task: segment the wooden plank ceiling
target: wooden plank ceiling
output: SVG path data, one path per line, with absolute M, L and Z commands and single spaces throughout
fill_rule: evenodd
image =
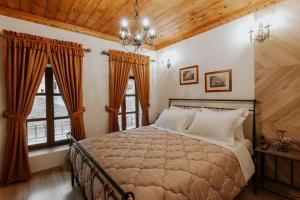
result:
M 118 41 L 119 23 L 121 17 L 133 18 L 133 0 L 0 0 L 0 15 L 5 15 L 47 25 L 111 40 Z M 149 17 L 158 35 L 154 49 L 160 49 L 182 40 L 214 28 L 250 13 L 273 4 L 281 0 L 139 0 L 141 16 L 145 16 Z

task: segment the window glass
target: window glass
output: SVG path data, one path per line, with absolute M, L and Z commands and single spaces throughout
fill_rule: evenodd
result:
M 62 96 L 54 96 L 54 117 L 63 117 L 68 116 L 68 112 L 63 99 Z
M 135 112 L 136 106 L 136 101 L 135 103 L 136 97 L 134 96 L 127 96 L 125 100 L 126 102 L 126 112 Z
M 120 113 L 118 116 L 118 121 L 119 129 L 122 130 L 122 115 Z
M 46 118 L 46 96 L 36 96 L 34 102 L 32 109 L 28 117 L 28 119 L 45 118 Z
M 126 94 L 135 94 L 135 83 L 134 79 L 129 79 L 126 91 Z
M 54 121 L 55 137 L 55 141 L 58 141 L 67 139 L 67 138 L 66 134 L 70 132 L 71 130 L 70 123 L 70 119 L 68 118 L 66 119 L 58 119 Z
M 46 92 L 45 83 L 45 74 L 44 74 L 39 87 L 37 93 L 45 93 Z
M 53 90 L 54 94 L 60 94 L 59 88 L 58 87 L 57 82 L 55 78 L 55 76 L 53 76 Z
M 27 133 L 28 145 L 40 144 L 48 142 L 47 141 L 47 126 L 46 121 L 33 121 L 31 122 L 27 122 Z
M 133 114 L 126 114 L 126 129 L 129 129 L 136 128 L 136 113 L 131 113 Z

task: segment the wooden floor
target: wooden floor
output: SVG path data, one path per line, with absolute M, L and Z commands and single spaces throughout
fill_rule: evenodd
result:
M 34 175 L 30 181 L 14 184 L 4 187 L 0 187 L 0 199 L 3 200 L 63 200 L 61 199 L 70 200 L 82 200 L 80 189 L 77 187 L 72 188 L 70 181 L 70 173 L 60 168 L 61 169 L 55 169 L 48 171 L 39 173 Z M 253 194 L 250 187 L 246 187 L 242 192 L 237 198 L 237 200 L 286 200 L 285 198 L 275 195 L 267 191 L 263 190 L 259 190 L 257 195 Z

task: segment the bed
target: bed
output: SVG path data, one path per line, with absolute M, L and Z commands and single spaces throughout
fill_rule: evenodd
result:
M 254 172 L 254 166 L 251 157 L 252 150 L 255 146 L 256 137 L 255 128 L 255 100 L 224 100 L 190 99 L 169 99 L 171 105 L 187 109 L 203 107 L 218 110 L 233 110 L 235 105 L 239 107 L 247 105 L 249 110 L 252 114 L 251 122 L 252 126 L 250 137 L 243 142 L 238 142 L 229 146 L 206 138 L 200 137 L 181 131 L 170 130 L 152 125 L 130 130 L 101 135 L 78 142 L 69 135 L 71 146 L 70 153 L 72 184 L 76 181 L 81 187 L 85 199 L 135 199 L 139 200 L 166 199 L 188 199 L 193 200 L 216 199 L 234 199 L 251 178 Z

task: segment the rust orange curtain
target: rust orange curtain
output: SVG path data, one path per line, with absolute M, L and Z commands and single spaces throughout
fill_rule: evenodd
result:
M 109 113 L 109 132 L 119 131 L 118 118 L 118 111 L 124 98 L 126 88 L 129 77 L 129 73 L 132 65 L 131 59 L 128 55 L 127 53 L 119 51 L 111 50 L 109 52 L 109 106 L 106 107 L 106 109 Z
M 150 74 L 149 57 L 145 56 L 139 56 L 139 57 L 135 59 L 135 63 L 133 65 L 133 71 L 135 79 L 137 89 L 140 102 L 142 110 L 142 125 L 144 126 L 149 125 L 149 111 L 150 102 L 149 104 L 150 98 Z
M 71 118 L 71 132 L 74 138 L 78 140 L 81 140 L 85 138 L 85 132 L 83 120 L 83 112 L 86 110 L 83 106 L 83 98 L 82 77 L 83 55 L 83 50 L 82 45 L 63 41 L 52 40 L 50 46 L 50 52 L 49 54 L 50 60 L 57 83 L 63 98 L 65 100 L 67 108 Z
M 6 184 L 29 179 L 31 175 L 28 158 L 28 153 L 25 122 L 32 108 L 35 96 L 43 76 L 46 66 L 48 58 L 47 55 L 47 41 L 43 38 L 35 36 L 7 31 L 4 31 L 3 58 L 3 62 L 5 70 L 6 84 L 6 98 L 7 108 L 3 115 L 7 119 L 6 140 L 4 150 L 4 156 L 2 166 L 1 183 Z

